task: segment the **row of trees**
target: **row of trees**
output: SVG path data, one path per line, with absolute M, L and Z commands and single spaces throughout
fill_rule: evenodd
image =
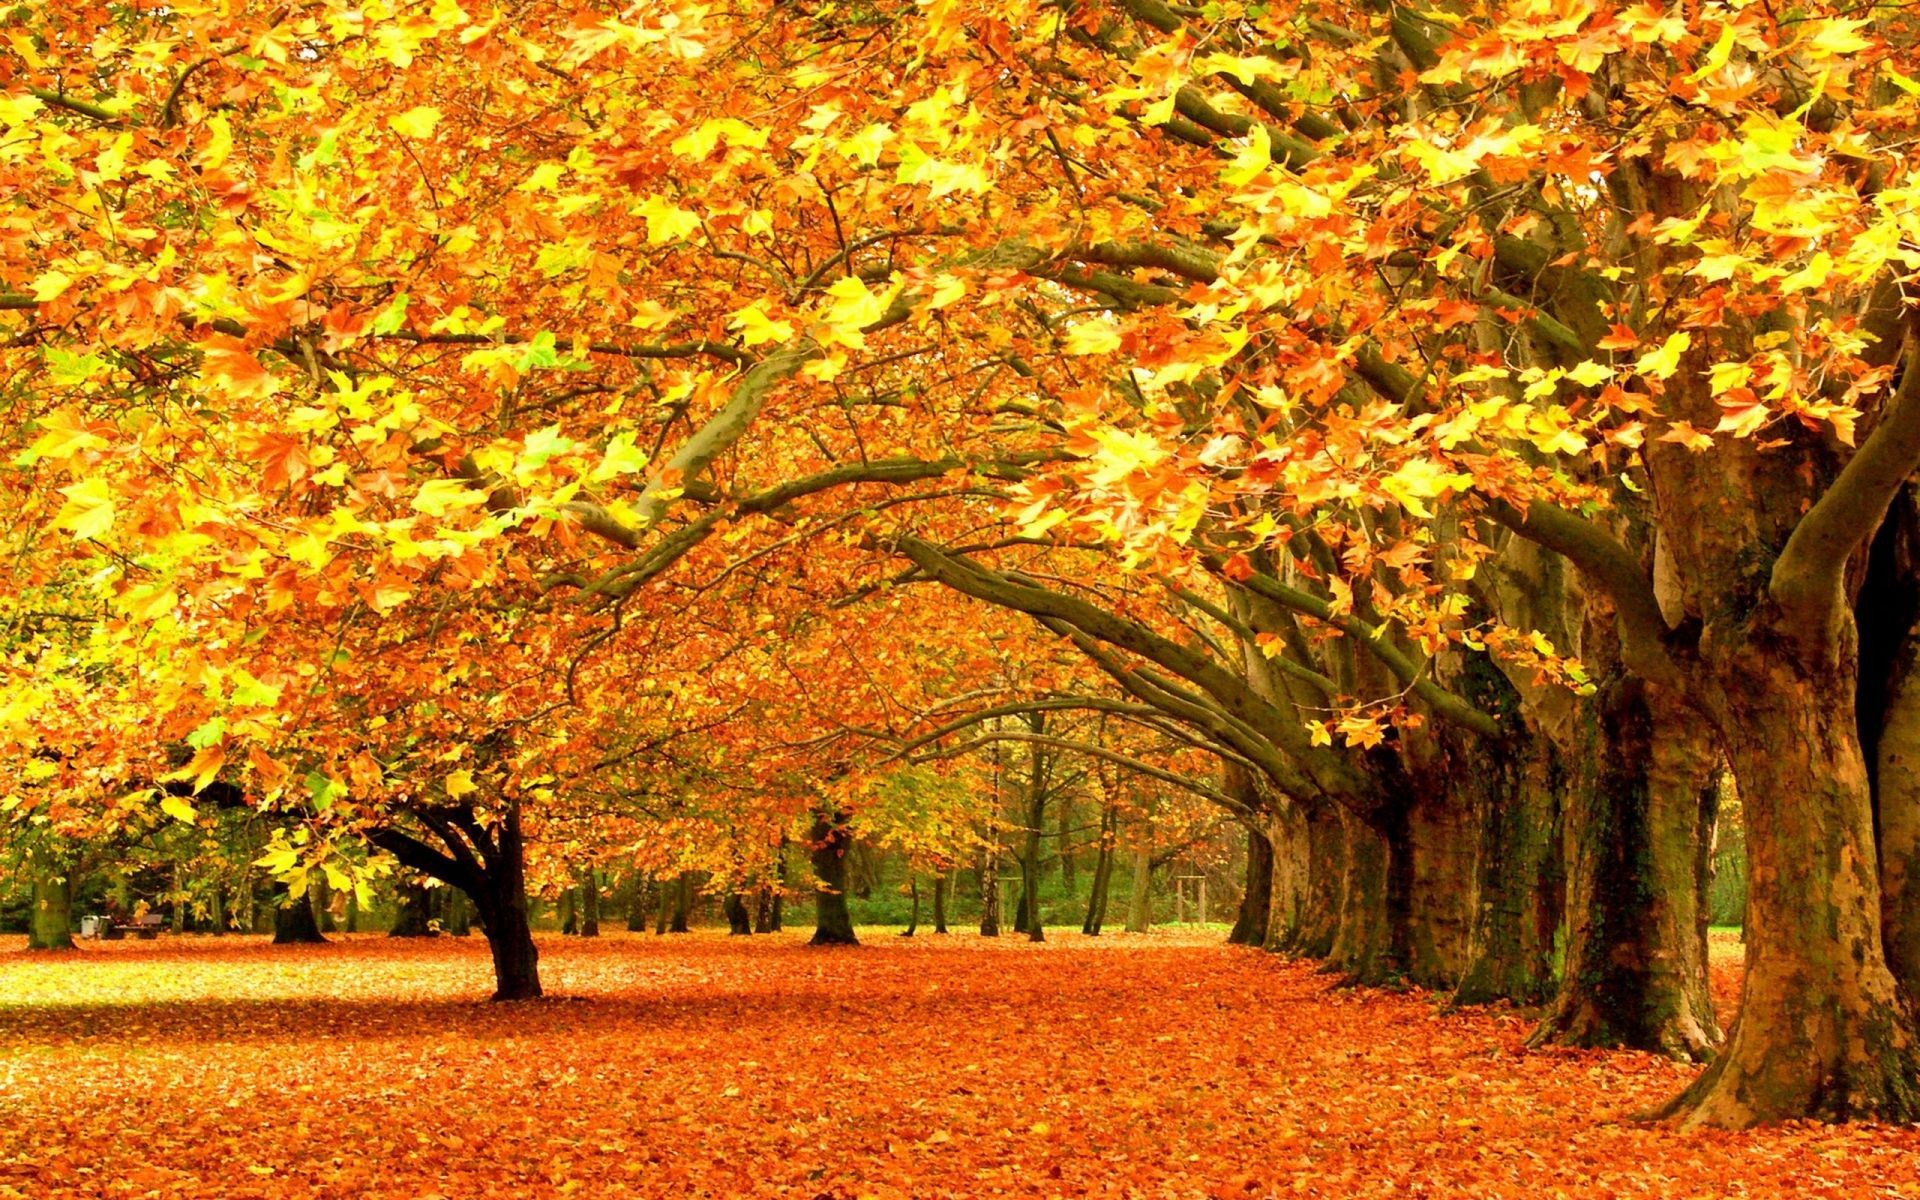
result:
M 13 819 L 82 838 L 221 784 L 310 832 L 273 850 L 284 878 L 369 870 L 366 844 L 473 897 L 505 996 L 537 994 L 525 846 L 597 840 L 764 884 L 783 831 L 813 852 L 825 941 L 852 936 L 839 906 L 850 824 L 884 809 L 888 771 L 1022 749 L 1033 830 L 1060 762 L 1180 789 L 1253 828 L 1269 900 L 1258 938 L 1356 974 L 1550 1006 L 1540 1041 L 1636 1045 L 1713 1062 L 1672 1111 L 1688 1124 L 1920 1114 L 1915 802 L 1909 765 L 1920 334 L 1904 294 L 1920 226 L 1906 145 L 1920 64 L 1905 10 L 1731 6 L 1035 4 L 986 5 L 471 11 L 445 2 L 360 11 L 242 4 L 205 12 L 92 3 L 31 10 L 1 56 L 9 427 L 6 751 L 23 766 Z M 1705 998 L 1703 862 L 1724 773 L 1743 804 L 1751 879 L 1745 995 L 1725 1042 Z

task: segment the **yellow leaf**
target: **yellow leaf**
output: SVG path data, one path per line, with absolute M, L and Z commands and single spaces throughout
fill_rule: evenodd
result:
M 448 773 L 444 781 L 444 788 L 448 797 L 456 800 L 477 790 L 470 770 L 465 768 Z
M 1244 145 L 1221 175 L 1222 182 L 1231 187 L 1241 187 L 1255 179 L 1271 165 L 1271 142 L 1264 125 L 1255 124 L 1251 129 Z
M 1732 19 L 1728 19 L 1723 22 L 1719 37 L 1710 50 L 1699 69 L 1689 77 L 1692 81 L 1698 82 L 1720 70 L 1727 65 L 1735 44 L 1735 29 Z
M 389 117 L 387 123 L 393 130 L 407 137 L 419 140 L 429 139 L 442 117 L 441 109 L 429 106 L 416 106 L 404 112 Z
M 739 330 L 744 344 L 751 347 L 771 342 L 783 342 L 793 339 L 794 329 L 790 323 L 770 318 L 763 309 L 761 301 L 757 301 L 731 314 L 730 327 Z
M 1077 356 L 1110 353 L 1118 350 L 1122 343 L 1120 332 L 1112 322 L 1098 319 L 1088 319 L 1076 323 L 1069 332 L 1066 348 L 1068 353 Z
M 33 283 L 33 295 L 36 302 L 45 303 L 55 299 L 71 285 L 72 279 L 69 275 L 56 269 L 49 269 L 36 277 Z
M 1691 345 L 1691 335 L 1685 330 L 1672 335 L 1659 347 L 1643 355 L 1635 364 L 1636 372 L 1647 377 L 1664 380 L 1670 377 L 1677 371 L 1680 357 Z
M 106 478 L 95 476 L 60 489 L 67 500 L 53 521 L 54 527 L 71 531 L 76 540 L 86 540 L 99 537 L 110 530 L 115 520 L 115 508 Z
M 190 824 L 194 823 L 198 816 L 192 805 L 183 798 L 164 793 L 159 801 L 163 812 L 174 820 Z

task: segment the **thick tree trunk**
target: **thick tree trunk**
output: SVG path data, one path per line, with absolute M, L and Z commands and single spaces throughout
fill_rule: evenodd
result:
M 935 879 L 933 900 L 934 930 L 935 935 L 947 935 L 947 903 L 950 884 L 950 875 L 944 868 Z
M 400 905 L 393 925 L 389 931 L 388 937 L 429 937 L 434 935 L 432 924 L 432 898 L 429 888 L 415 884 L 407 884 L 402 887 L 400 895 Z
M 1700 717 L 1654 686 L 1630 677 L 1605 687 L 1594 705 L 1584 746 L 1587 768 L 1578 772 L 1568 792 L 1564 845 L 1568 869 L 1568 920 L 1566 966 L 1552 1009 L 1532 1036 L 1532 1044 L 1647 1050 L 1680 1060 L 1707 1061 L 1720 1038 L 1708 991 L 1705 897 L 1707 850 L 1718 788 L 1718 750 Z
M 724 902 L 724 910 L 729 926 L 729 936 L 751 936 L 753 931 L 751 915 L 742 894 L 737 891 L 729 891 Z
M 480 916 L 490 949 L 496 980 L 495 1001 L 514 1001 L 538 998 L 543 994 L 538 973 L 538 951 L 532 937 L 525 886 L 525 854 L 518 805 L 509 805 L 495 837 L 497 850 L 480 882 L 480 893 L 471 895 Z
M 1145 842 L 1134 850 L 1126 931 L 1130 933 L 1147 933 L 1151 924 L 1150 888 L 1151 884 L 1151 853 Z M 1144 839 L 1148 831 L 1143 829 L 1142 834 Z
M 1403 820 L 1399 825 L 1401 837 L 1386 836 L 1344 809 L 1338 815 L 1345 833 L 1338 922 L 1325 968 L 1348 976 L 1354 982 L 1371 985 L 1394 983 L 1404 979 L 1405 955 L 1405 897 L 1394 897 L 1396 879 L 1410 880 L 1410 870 L 1395 871 L 1396 862 L 1411 859 Z
M 71 875 L 46 857 L 36 854 L 30 860 L 32 875 L 31 903 L 32 907 L 29 921 L 28 948 L 34 950 L 66 950 L 74 947 L 71 922 L 72 890 Z
M 1264 945 L 1269 920 L 1274 856 L 1272 846 L 1264 830 L 1247 825 L 1247 857 L 1244 892 L 1236 918 L 1227 940 L 1229 944 L 1255 946 Z
M 757 934 L 766 934 L 774 932 L 774 892 L 770 886 L 762 886 L 756 889 L 756 900 L 753 932 Z
M 1445 786 L 1429 789 L 1407 815 L 1414 849 L 1408 972 L 1412 982 L 1440 991 L 1455 988 L 1466 974 L 1470 963 L 1479 894 L 1482 813 L 1466 798 Z M 1479 766 L 1448 765 L 1446 771 L 1479 771 Z
M 1347 856 L 1346 816 L 1328 804 L 1316 804 L 1305 811 L 1304 891 L 1298 919 L 1277 950 L 1302 958 L 1323 959 L 1331 957 L 1341 923 Z
M 1487 762 L 1477 779 L 1487 787 L 1479 864 L 1479 898 L 1468 964 L 1453 995 L 1455 1003 L 1470 1004 L 1506 1000 L 1522 1005 L 1541 1005 L 1555 993 L 1555 948 L 1564 896 L 1558 837 L 1558 791 L 1562 782 L 1558 759 L 1546 737 L 1522 734 L 1512 746 L 1486 747 L 1482 753 Z
M 836 810 L 817 811 L 809 836 L 812 864 L 816 878 L 815 900 L 816 914 L 814 935 L 810 940 L 810 945 L 858 945 L 847 904 L 847 853 L 852 842 L 846 826 L 847 814 Z
M 275 914 L 273 944 L 325 944 L 327 940 L 321 932 L 315 919 L 310 892 L 303 893 L 298 899 L 289 897 L 281 888 Z
M 907 927 L 900 936 L 907 937 L 914 937 L 917 931 L 920 902 L 920 897 L 917 882 L 917 878 L 909 874 L 909 884 L 911 900 L 910 919 Z
M 1668 1110 L 1688 1126 L 1740 1127 L 1793 1117 L 1914 1119 L 1920 1116 L 1920 1060 L 1912 1022 L 1883 952 L 1878 867 L 1867 776 L 1855 719 L 1851 654 L 1815 671 L 1779 642 L 1752 636 L 1716 681 L 1715 692 L 1746 819 L 1750 870 L 1745 982 L 1741 1007 L 1726 1050 Z
M 1310 878 L 1308 834 L 1304 810 L 1289 798 L 1279 797 L 1264 827 L 1271 854 L 1267 925 L 1258 944 L 1269 951 L 1283 951 L 1296 934 L 1304 915 Z

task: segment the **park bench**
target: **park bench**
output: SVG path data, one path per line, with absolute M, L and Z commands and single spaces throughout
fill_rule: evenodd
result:
M 158 913 L 149 913 L 122 922 L 106 915 L 83 917 L 81 923 L 81 936 L 103 940 L 120 940 L 131 934 L 143 940 L 155 939 L 166 924 L 165 916 Z

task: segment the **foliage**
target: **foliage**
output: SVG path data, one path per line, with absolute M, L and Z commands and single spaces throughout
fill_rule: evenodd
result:
M 1138 1194 L 1240 1196 L 1298 1189 L 1383 1198 L 1421 1187 L 1451 1194 L 1719 1195 L 1736 1179 L 1755 1191 L 1902 1195 L 1917 1135 L 1899 1129 L 1794 1127 L 1741 1136 L 1700 1136 L 1615 1121 L 1676 1087 L 1687 1069 L 1634 1053 L 1517 1054 L 1528 1026 L 1515 1015 L 1445 1013 L 1422 997 L 1342 990 L 1310 967 L 1168 937 L 1055 938 L 1044 947 L 971 939 L 877 939 L 857 954 L 809 955 L 797 940 L 612 937 L 544 942 L 543 956 L 577 999 L 509 1011 L 465 1004 L 486 978 L 483 949 L 450 941 L 396 948 L 382 937 L 277 951 L 230 942 L 119 943 L 50 961 L 0 953 L 0 1110 L 0 1197 L 297 1195 L 320 1191 L 373 1197 L 532 1194 L 927 1196 L 1129 1190 Z

